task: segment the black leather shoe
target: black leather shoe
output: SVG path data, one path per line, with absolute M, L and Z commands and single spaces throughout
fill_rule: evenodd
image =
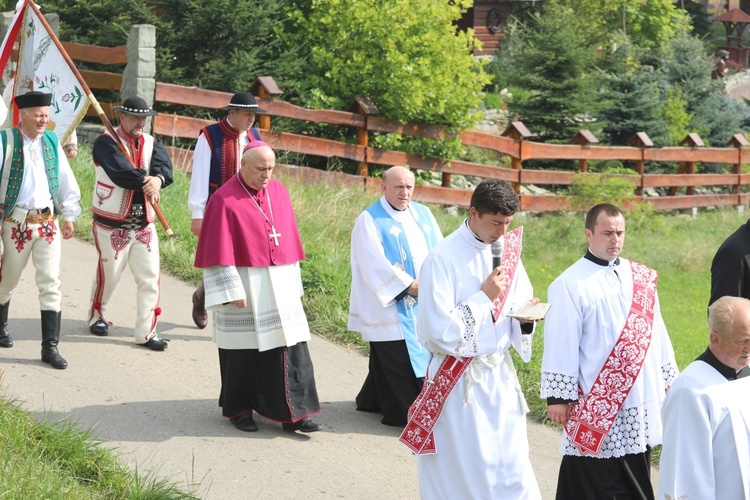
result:
M 230 418 L 231 423 L 239 430 L 246 432 L 254 432 L 258 430 L 258 426 L 254 421 L 252 415 L 252 411 L 244 414 L 237 417 Z
M 143 344 L 139 344 L 152 350 L 157 351 L 161 351 L 165 350 L 168 346 L 168 340 L 158 338 L 157 336 L 152 336 L 147 342 Z
M 100 317 L 94 324 L 90 325 L 90 333 L 99 336 L 108 336 L 108 324 Z
M 298 430 L 306 433 L 318 431 L 321 429 L 321 425 L 316 423 L 309 419 L 306 418 L 302 420 L 295 423 L 283 423 L 282 426 L 284 431 L 293 432 Z
M 13 340 L 11 336 L 6 334 L 7 335 L 1 335 L 0 338 L 0 347 L 5 348 L 10 348 L 14 346 Z

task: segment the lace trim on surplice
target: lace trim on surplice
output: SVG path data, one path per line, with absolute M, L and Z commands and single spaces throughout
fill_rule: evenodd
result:
M 578 380 L 577 376 L 568 375 L 560 373 L 546 372 L 542 372 L 540 392 L 540 398 L 546 398 L 553 397 L 573 401 L 578 401 Z
M 455 347 L 455 355 L 462 358 L 467 357 L 472 357 L 476 356 L 478 351 L 476 335 L 476 321 L 470 307 L 465 304 L 459 304 L 458 308 L 464 327 L 461 342 Z
M 607 458 L 618 457 L 628 454 L 634 454 L 646 452 L 646 445 L 653 446 L 661 442 L 659 419 L 659 409 L 657 405 L 650 409 L 643 405 L 620 410 L 610 431 L 603 440 L 598 458 Z M 563 441 L 561 450 L 564 455 L 581 456 L 579 448 L 571 443 L 567 433 L 563 431 Z

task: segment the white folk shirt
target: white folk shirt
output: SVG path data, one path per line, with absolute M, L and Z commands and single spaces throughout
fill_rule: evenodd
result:
M 193 161 L 188 199 L 188 207 L 191 212 L 192 219 L 203 219 L 203 214 L 208 200 L 211 156 L 211 149 L 204 133 L 200 134 L 196 144 L 193 156 Z M 237 157 L 239 162 L 241 158 L 244 148 L 249 142 L 247 131 L 241 131 L 239 137 L 239 149 Z M 236 167 L 238 171 L 240 167 L 239 163 Z
M 442 414 L 433 430 L 437 453 L 417 456 L 421 498 L 492 498 L 537 499 L 541 497 L 528 455 L 528 444 L 525 414 L 527 410 L 508 349 L 513 345 L 525 362 L 530 359 L 533 334 L 522 335 L 519 321 L 504 316 L 510 311 L 533 297 L 533 290 L 527 274 L 520 260 L 504 309 L 497 323 L 493 323 L 490 300 L 480 289 L 492 269 L 491 245 L 477 240 L 464 221 L 461 227 L 436 246 L 423 263 L 420 278 L 420 309 L 417 320 L 417 330 L 420 341 L 434 354 L 424 383 L 430 383 L 445 355 L 476 356 L 446 401 Z
M 703 361 L 695 361 L 688 366 L 675 382 L 666 398 L 662 411 L 664 426 L 664 440 L 660 463 L 658 499 L 715 499 L 750 500 L 750 377 L 729 381 L 715 369 Z
M 620 336 L 632 303 L 633 282 L 630 262 L 620 256 L 620 265 L 602 266 L 582 258 L 561 274 L 549 287 L 547 301 L 552 305 L 545 319 L 541 387 L 541 397 L 578 400 L 579 384 L 585 395 L 589 392 L 610 352 Z M 647 447 L 661 444 L 662 432 L 660 409 L 667 389 L 677 374 L 677 366 L 672 347 L 661 313 L 657 294 L 650 345 L 640 373 L 622 407 L 609 434 L 604 438 L 598 458 L 607 458 L 645 452 Z M 564 431 L 561 452 L 566 455 L 581 456 L 579 449 L 570 442 L 568 434 Z
M 413 278 L 402 269 L 393 265 L 385 256 L 380 232 L 369 211 L 362 211 L 355 223 L 351 238 L 351 260 L 352 278 L 348 329 L 361 333 L 364 341 L 395 341 L 404 339 L 394 298 L 411 285 Z M 428 244 L 421 225 L 426 223 L 437 232 L 437 241 L 442 240 L 442 235 L 432 213 L 430 221 L 419 221 L 417 212 L 409 207 L 402 211 L 394 210 L 383 196 L 379 201 L 389 215 L 403 226 L 417 278 L 423 262 L 429 252 Z
M 21 132 L 25 170 L 16 203 L 20 208 L 31 210 L 48 208 L 54 212 L 52 195 L 49 188 L 43 156 L 43 137 L 41 136 L 33 140 Z M 58 144 L 57 158 L 59 165 L 59 191 L 60 209 L 65 221 L 74 221 L 81 212 L 79 201 L 81 197 L 80 190 L 68 161 L 60 145 Z

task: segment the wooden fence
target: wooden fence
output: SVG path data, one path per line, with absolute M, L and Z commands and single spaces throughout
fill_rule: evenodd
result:
M 511 169 L 465 161 L 423 157 L 403 152 L 374 148 L 368 145 L 369 132 L 394 133 L 415 137 L 440 138 L 454 135 L 444 127 L 417 123 L 402 124 L 377 116 L 377 110 L 368 99 L 358 99 L 351 107 L 357 111 L 316 110 L 303 108 L 274 98 L 282 92 L 271 77 L 260 77 L 249 88 L 269 114 L 257 117 L 262 136 L 274 149 L 329 158 L 335 157 L 356 161 L 359 165 L 358 175 L 333 174 L 309 169 L 295 169 L 296 174 L 320 180 L 327 177 L 335 182 L 362 186 L 366 189 L 377 189 L 379 181 L 368 177 L 369 165 L 408 165 L 413 169 L 442 173 L 442 187 L 417 186 L 415 200 L 468 207 L 471 191 L 450 188 L 452 174 L 489 178 L 500 178 L 514 185 L 519 193 L 522 185 L 569 186 L 578 175 L 607 176 L 587 172 L 587 162 L 592 160 L 629 161 L 634 163 L 637 175 L 625 176 L 633 185 L 637 201 L 649 201 L 657 211 L 698 207 L 744 205 L 750 198 L 741 188 L 750 184 L 750 174 L 742 174 L 742 165 L 747 161 L 748 143 L 742 135 L 736 134 L 725 148 L 706 148 L 696 134 L 688 134 L 681 147 L 653 148 L 647 135 L 640 131 L 628 146 L 599 146 L 590 131 L 582 130 L 566 145 L 547 144 L 530 141 L 531 134 L 521 122 L 514 122 L 500 136 L 470 130 L 456 133 L 463 144 L 492 151 L 510 158 Z M 153 132 L 163 138 L 177 167 L 189 172 L 192 161 L 192 150 L 173 147 L 174 139 L 196 139 L 201 128 L 212 122 L 206 120 L 171 114 L 160 114 L 154 118 Z M 154 102 L 159 103 L 217 109 L 225 107 L 233 94 L 157 82 Z M 272 117 L 280 117 L 357 129 L 357 144 L 271 130 Z M 72 58 L 83 61 L 116 64 L 125 62 L 125 47 L 105 48 L 63 43 Z M 557 211 L 570 209 L 570 200 L 567 196 L 521 194 L 522 211 Z M 578 161 L 578 172 L 523 169 L 523 161 L 535 159 Z M 123 78 L 118 73 L 81 72 L 92 89 L 118 90 Z M 645 174 L 645 162 L 675 162 L 680 165 L 676 174 Z M 696 166 L 698 162 L 731 165 L 731 174 L 696 174 Z M 722 194 L 694 194 L 695 187 L 723 186 Z M 644 188 L 668 188 L 668 196 L 650 197 L 644 195 Z M 680 187 L 685 187 L 685 194 L 677 194 Z M 104 109 L 111 116 L 110 105 Z

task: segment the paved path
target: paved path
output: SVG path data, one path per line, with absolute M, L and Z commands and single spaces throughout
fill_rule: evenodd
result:
M 367 359 L 358 352 L 351 352 L 314 335 L 310 345 L 323 412 L 316 420 L 325 426 L 323 431 L 307 435 L 284 433 L 278 424 L 257 417 L 258 433 L 241 433 L 222 417 L 217 402 L 219 385 L 217 352 L 210 338 L 210 328 L 200 331 L 192 325 L 190 297 L 194 288 L 166 275 L 162 279 L 162 319 L 159 326 L 160 335 L 172 340 L 166 352 L 153 352 L 133 344 L 132 325 L 135 312 L 134 283 L 128 271 L 123 275 L 109 319 L 115 323 L 105 339 L 89 334 L 86 321 L 88 298 L 96 257 L 93 245 L 73 239 L 63 243 L 63 324 L 60 350 L 69 363 L 68 370 L 58 371 L 40 362 L 40 320 L 32 267 L 30 263 L 11 302 L 9 328 L 15 340 L 15 348 L 0 350 L 1 391 L 6 399 L 15 399 L 40 417 L 54 420 L 68 418 L 94 430 L 97 437 L 116 449 L 140 471 L 151 470 L 186 486 L 193 484 L 195 493 L 205 499 L 364 498 L 381 499 L 418 499 L 416 460 L 397 440 L 399 430 L 381 425 L 378 416 L 355 411 L 353 400 L 367 372 Z M 553 499 L 559 459 L 559 432 L 549 427 L 531 423 L 529 429 L 533 463 L 544 499 Z

